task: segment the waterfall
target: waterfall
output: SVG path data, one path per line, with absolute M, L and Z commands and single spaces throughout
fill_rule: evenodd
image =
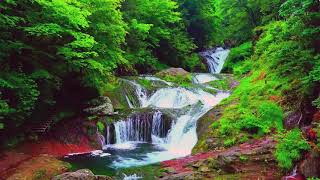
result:
M 137 105 L 133 102 L 132 101 L 129 97 L 129 95 L 133 95 L 132 94 L 128 88 L 130 87 L 123 87 L 125 92 L 125 97 L 130 108 L 141 107 L 145 107 L 145 105 L 147 101 L 148 96 L 147 94 L 147 90 L 144 88 L 139 84 L 137 82 L 124 79 L 121 80 L 126 83 L 133 88 L 134 94 L 135 94 L 135 98 L 137 98 L 139 104 Z
M 106 144 L 111 144 L 111 139 L 110 141 L 111 138 L 110 133 L 111 135 L 110 126 L 107 125 L 106 130 Z
M 115 135 L 116 143 L 118 144 L 127 142 L 131 141 L 144 142 L 153 142 L 153 139 L 157 139 L 162 138 L 166 136 L 170 128 L 167 124 L 165 120 L 161 111 L 156 111 L 152 114 L 140 114 L 131 116 L 124 120 L 114 123 L 115 131 Z
M 215 75 L 216 74 L 201 73 L 197 73 L 199 74 L 195 74 L 193 78 L 193 80 L 192 78 L 194 84 L 202 84 L 210 82 L 215 80 L 219 80 L 218 79 Z
M 120 121 L 115 123 L 116 144 L 112 147 L 119 147 L 119 149 L 128 149 L 132 150 L 138 147 L 133 143 L 137 141 L 150 142 L 157 145 L 162 150 L 146 153 L 144 158 L 120 158 L 112 162 L 112 167 L 126 167 L 143 165 L 185 156 L 190 154 L 198 139 L 196 131 L 197 120 L 223 99 L 229 96 L 229 93 L 225 92 L 218 92 L 215 96 L 198 88 L 193 88 L 189 89 L 180 87 L 167 87 L 159 89 L 146 99 L 144 106 L 159 109 L 153 113 L 152 116 L 145 117 L 140 115 L 127 118 L 126 120 Z M 164 120 L 162 112 L 166 110 L 171 110 L 176 118 L 169 123 Z
M 200 52 L 200 55 L 205 59 L 206 59 L 209 69 L 209 72 L 212 73 L 220 73 L 223 67 L 224 63 L 227 58 L 230 51 L 231 50 L 225 49 L 221 48 L 223 47 L 219 47 L 217 48 L 212 49 L 202 52 Z
M 126 100 L 128 104 L 129 108 L 134 108 L 134 106 L 127 95 L 125 95 Z
M 211 94 L 202 90 L 202 86 L 197 86 L 192 88 L 176 87 L 158 78 L 150 76 L 142 76 L 141 78 L 145 78 L 151 81 L 156 90 L 152 94 L 148 95 L 146 90 L 134 80 L 123 80 L 124 84 L 123 90 L 124 90 L 129 107 L 133 109 L 134 113 L 115 122 L 107 126 L 105 135 L 107 144 L 103 150 L 121 151 L 124 150 L 129 153 L 128 155 L 117 155 L 111 166 L 116 168 L 123 167 L 139 166 L 185 156 L 190 154 L 198 139 L 196 131 L 197 121 L 207 112 L 225 98 L 229 96 L 229 92 L 218 91 L 216 95 Z M 218 79 L 214 74 L 196 74 L 194 77 L 194 84 L 204 84 L 209 81 Z M 146 146 L 151 149 L 145 153 L 139 154 L 144 151 L 141 148 Z M 129 154 L 131 150 L 134 155 L 133 156 Z M 145 144 L 151 145 L 151 147 Z
M 175 109 L 184 107 L 189 105 L 194 104 L 199 100 L 196 94 L 184 88 L 163 88 L 154 93 L 149 99 L 146 104 L 146 106 L 151 106 L 161 108 L 173 108 Z
M 162 115 L 161 111 L 156 111 L 153 116 L 152 121 L 152 135 L 160 137 L 160 136 L 164 134 L 164 124 L 162 119 Z

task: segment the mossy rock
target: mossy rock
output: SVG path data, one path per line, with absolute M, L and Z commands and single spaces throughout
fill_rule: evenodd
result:
M 190 75 L 190 73 L 182 68 L 171 68 L 164 70 L 157 73 L 156 76 L 159 77 L 164 77 L 169 75 L 170 76 L 185 76 Z

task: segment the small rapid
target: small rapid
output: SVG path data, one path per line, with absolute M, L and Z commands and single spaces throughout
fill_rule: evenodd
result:
M 222 48 L 223 47 L 220 47 L 216 48 L 210 49 L 199 53 L 205 59 L 206 59 L 208 66 L 210 74 L 211 73 L 220 73 L 223 67 L 224 63 L 227 58 L 229 54 L 230 50 Z

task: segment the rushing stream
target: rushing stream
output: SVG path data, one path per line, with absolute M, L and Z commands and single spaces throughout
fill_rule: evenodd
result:
M 214 48 L 200 53 L 201 56 L 206 59 L 209 68 L 209 72 L 212 73 L 220 73 L 223 67 L 224 63 L 227 58 L 230 51 L 230 50 L 222 48 L 223 47 L 217 47 L 219 48 Z
M 88 155 L 80 155 L 70 156 L 66 159 L 80 168 L 88 168 L 99 174 L 106 174 L 106 172 L 114 172 L 120 168 L 125 168 L 150 164 L 167 160 L 186 156 L 191 154 L 192 149 L 198 141 L 196 130 L 197 120 L 225 98 L 229 96 L 229 92 L 219 91 L 214 95 L 203 90 L 204 84 L 211 81 L 219 79 L 215 74 L 194 74 L 193 79 L 194 87 L 186 88 L 180 87 L 153 76 L 141 76 L 137 78 L 149 80 L 154 84 L 162 84 L 151 92 L 146 89 L 135 80 L 124 79 L 123 82 L 133 90 L 130 91 L 126 89 L 124 95 L 130 108 L 141 112 L 129 114 L 128 117 L 108 125 L 105 133 L 104 138 L 100 137 L 104 142 L 103 153 L 99 153 Z M 227 56 L 227 50 L 220 49 L 209 56 L 211 57 L 219 57 L 219 61 L 216 62 L 217 66 L 211 66 L 208 62 L 211 72 L 220 72 L 223 62 Z

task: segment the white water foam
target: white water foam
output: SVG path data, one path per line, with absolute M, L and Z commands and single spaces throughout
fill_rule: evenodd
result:
M 193 78 L 193 82 L 196 84 L 202 84 L 213 81 L 218 80 L 218 79 L 215 75 L 206 73 L 198 73 L 200 74 L 195 74 Z
M 135 174 L 131 175 L 122 174 L 124 175 L 124 179 L 122 180 L 134 180 L 141 179 L 143 178 Z
M 162 151 L 158 151 L 147 153 L 144 158 L 140 159 L 128 158 L 124 158 L 120 157 L 112 163 L 114 167 L 127 167 L 145 165 L 175 158 L 186 156 L 190 154 L 197 141 L 196 124 L 198 119 L 211 109 L 213 106 L 217 105 L 220 101 L 229 96 L 229 93 L 220 92 L 215 95 L 206 92 L 201 89 L 194 89 L 190 90 L 183 88 L 162 88 L 155 92 L 146 102 L 145 106 L 150 107 L 178 109 L 189 107 L 189 110 L 185 113 L 177 118 L 176 122 L 172 124 L 172 126 L 166 138 L 159 138 L 155 132 L 152 133 L 152 142 L 163 149 Z M 129 125 L 123 126 L 121 130 L 116 127 L 116 133 L 121 131 L 128 132 Z M 126 141 L 126 135 L 122 138 L 117 136 L 117 141 L 122 143 Z M 153 117 L 153 121 L 159 121 L 160 114 L 155 113 Z M 159 125 L 155 123 L 153 128 L 159 127 Z
M 223 47 L 218 47 L 218 48 L 205 51 L 200 53 L 200 55 L 206 59 L 209 68 L 209 72 L 212 73 L 220 73 L 227 58 L 229 54 L 230 50 L 226 49 L 221 48 Z

